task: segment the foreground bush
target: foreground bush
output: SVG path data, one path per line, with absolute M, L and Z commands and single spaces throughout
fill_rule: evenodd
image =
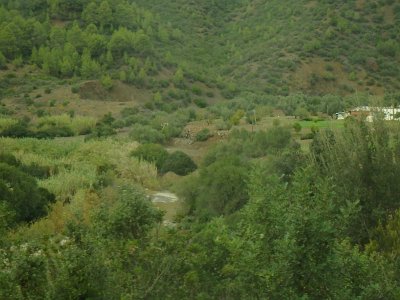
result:
M 0 203 L 15 215 L 14 220 L 16 223 L 23 222 L 30 222 L 46 215 L 48 205 L 55 200 L 54 195 L 50 194 L 47 190 L 38 187 L 37 183 L 34 178 L 19 170 L 15 167 L 4 163 L 0 163 Z

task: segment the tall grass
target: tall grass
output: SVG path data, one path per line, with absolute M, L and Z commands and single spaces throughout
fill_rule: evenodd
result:
M 95 127 L 96 123 L 96 119 L 92 117 L 80 116 L 73 117 L 73 118 L 66 114 L 58 115 L 48 116 L 42 117 L 37 120 L 37 127 L 41 128 L 49 126 L 62 127 L 66 127 L 71 129 L 75 135 L 79 135 L 88 133 Z
M 49 168 L 52 175 L 48 178 L 40 181 L 39 184 L 55 194 L 59 200 L 71 200 L 78 190 L 87 190 L 100 181 L 103 172 L 109 172 L 114 180 L 136 183 L 151 188 L 157 187 L 157 171 L 155 166 L 144 161 L 140 161 L 130 156 L 131 151 L 137 147 L 138 143 L 111 140 L 93 141 L 86 142 L 80 141 L 50 140 L 22 139 L 0 138 L 0 150 L 14 154 L 18 160 L 27 165 L 35 164 Z
M 47 189 L 56 195 L 58 199 L 64 201 L 71 200 L 77 191 L 81 189 L 86 189 L 92 187 L 96 183 L 97 179 L 96 168 L 92 165 L 86 164 L 75 165 L 71 170 L 65 169 L 60 170 L 58 174 L 47 179 L 39 182 L 41 186 Z
M 12 118 L 6 117 L 4 117 L 0 116 L 0 131 L 2 131 L 9 128 L 10 127 L 18 123 L 18 120 Z

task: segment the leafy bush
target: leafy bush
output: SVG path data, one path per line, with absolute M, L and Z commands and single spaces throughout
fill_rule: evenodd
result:
M 67 137 L 74 136 L 74 132 L 69 127 L 65 126 L 57 126 L 59 127 L 53 126 L 46 126 L 46 127 L 39 130 L 34 135 L 38 138 L 48 138 L 63 137 Z
M 310 133 L 302 134 L 300 138 L 302 140 L 310 140 L 314 138 L 315 134 L 312 132 L 308 132 Z
M 75 94 L 79 93 L 80 90 L 80 86 L 78 85 L 73 85 L 71 88 L 71 92 Z
M 143 125 L 137 124 L 133 126 L 132 130 L 129 135 L 132 138 L 137 141 L 141 143 L 157 143 L 161 144 L 165 142 L 165 136 L 157 130 L 147 125 Z
M 393 57 L 395 56 L 399 49 L 399 47 L 398 43 L 394 40 L 386 40 L 388 41 L 380 42 L 379 42 L 377 47 L 379 52 L 384 55 L 388 56 Z
M 249 169 L 247 164 L 237 156 L 229 154 L 208 165 L 204 166 L 200 169 L 199 175 L 195 177 L 191 177 L 181 191 L 181 193 L 187 204 L 189 209 L 189 213 L 206 220 L 210 217 L 232 214 L 243 206 L 247 201 L 249 197 L 247 191 L 247 186 L 246 182 L 248 177 Z
M 193 101 L 197 107 L 202 108 L 208 107 L 206 106 L 208 105 L 207 102 L 203 99 L 198 98 Z
M 150 230 L 156 222 L 160 222 L 162 218 L 162 214 L 161 211 L 155 209 L 153 205 L 148 200 L 144 194 L 136 188 L 125 185 L 118 189 L 119 196 L 116 201 L 112 202 L 111 207 L 102 206 L 95 216 L 95 221 L 99 226 L 101 234 L 111 238 L 122 239 L 137 239 L 145 236 Z
M 188 155 L 181 151 L 176 151 L 168 156 L 168 157 L 165 161 L 161 169 L 161 173 L 173 172 L 177 174 L 178 175 L 184 176 L 196 170 L 197 168 L 196 164 L 194 162 Z
M 50 175 L 50 168 L 45 166 L 41 166 L 34 162 L 29 164 L 29 165 L 22 164 L 19 160 L 16 159 L 14 155 L 7 153 L 0 153 L 0 163 L 4 163 L 6 164 L 17 168 L 23 172 L 37 178 L 43 179 L 49 177 Z
M 155 164 L 158 170 L 162 170 L 161 169 L 165 161 L 168 157 L 168 153 L 161 145 L 157 144 L 143 144 L 145 145 L 141 145 L 131 153 L 133 157 L 137 157 L 139 158 Z
M 30 137 L 34 135 L 33 132 L 28 129 L 28 125 L 24 122 L 20 121 L 4 129 L 0 132 L 0 136 L 17 138 L 28 137 Z
M 297 134 L 298 133 L 300 132 L 302 128 L 300 124 L 297 122 L 293 124 L 293 128 Z
M 202 91 L 200 87 L 196 86 L 193 86 L 192 89 L 192 93 L 198 96 L 202 95 Z
M 100 82 L 103 87 L 107 90 L 109 91 L 112 90 L 113 86 L 113 82 L 111 77 L 107 74 L 107 75 L 102 76 Z
M 39 188 L 34 178 L 24 173 L 13 166 L 8 165 L 4 163 L 0 163 L 0 202 L 5 203 L 9 208 L 15 212 L 15 222 L 30 222 L 46 215 L 48 205 L 55 200 L 55 197 L 46 190 L 42 188 Z
M 212 135 L 209 129 L 207 128 L 205 128 L 203 129 L 196 134 L 195 139 L 197 141 L 205 141 L 209 139 Z

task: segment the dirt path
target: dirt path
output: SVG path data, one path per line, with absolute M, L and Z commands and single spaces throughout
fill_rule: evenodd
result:
M 179 212 L 181 208 L 182 204 L 181 200 L 174 194 L 168 191 L 163 191 L 161 192 L 156 192 L 150 196 L 153 203 L 156 207 L 164 211 L 165 212 L 164 219 L 164 225 L 169 225 L 174 223 L 175 219 L 175 217 Z

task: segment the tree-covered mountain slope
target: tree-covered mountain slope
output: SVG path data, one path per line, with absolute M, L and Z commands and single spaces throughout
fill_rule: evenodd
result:
M 399 89 L 399 58 L 400 4 L 395 1 L 310 1 L 306 0 L 294 1 L 263 0 L 255 1 L 172 1 L 165 3 L 155 0 L 138 2 L 161 15 L 165 20 L 169 20 L 174 27 L 185 28 L 184 37 L 187 48 L 175 47 L 189 63 L 196 63 L 196 67 L 232 80 L 244 89 L 283 94 L 295 91 L 303 91 L 307 93 L 338 93 L 345 94 L 360 90 L 382 95 L 385 91 Z
M 227 98 L 231 98 L 244 91 L 257 94 L 284 95 L 301 92 L 314 95 L 333 94 L 346 95 L 358 92 L 366 92 L 380 96 L 397 90 L 400 85 L 400 54 L 398 37 L 400 29 L 400 5 L 395 1 L 343 1 L 273 0 L 197 1 L 177 0 L 168 2 L 157 0 L 118 1 L 98 0 L 56 0 L 18 1 L 0 0 L 0 68 L 9 70 L 0 71 L 1 97 L 17 96 L 23 99 L 36 97 L 38 88 L 55 90 L 57 86 L 72 86 L 82 99 L 129 101 L 138 97 L 140 103 L 151 102 L 153 106 L 161 102 L 175 103 L 172 108 L 177 105 L 188 105 L 196 101 L 214 102 Z M 136 97 L 126 97 L 120 95 L 139 95 Z M 86 80 L 98 82 L 94 84 Z
M 122 1 L 0 1 L 0 97 L 11 99 L 13 110 L 18 111 L 34 104 L 41 105 L 53 100 L 61 101 L 77 98 L 72 94 L 78 94 L 81 99 L 122 101 L 142 104 L 147 103 L 150 107 L 168 105 L 167 110 L 173 110 L 177 107 L 190 105 L 199 95 L 204 93 L 202 101 L 207 102 L 215 101 L 219 96 L 218 89 L 200 76 L 182 69 L 172 58 L 168 45 L 180 43 L 183 32 L 160 19 L 151 11 L 132 2 Z M 65 92 L 69 88 L 73 93 Z

